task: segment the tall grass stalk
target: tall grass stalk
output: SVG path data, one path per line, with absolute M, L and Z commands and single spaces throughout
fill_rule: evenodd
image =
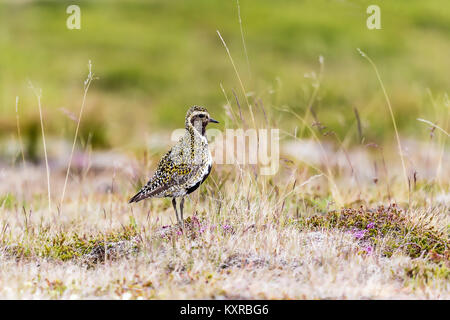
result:
M 374 70 L 381 87 L 386 100 L 387 104 L 393 124 L 397 142 L 399 152 L 403 170 L 404 177 L 406 185 L 406 189 L 408 190 L 408 203 L 410 203 L 410 199 L 409 182 L 404 159 L 402 149 L 401 143 L 394 115 L 390 100 L 388 96 L 382 80 L 378 70 L 375 64 L 369 56 L 361 50 L 362 49 L 357 48 L 358 52 L 370 63 Z
M 314 169 L 323 174 L 327 179 L 331 186 L 331 191 L 334 199 L 340 207 L 343 203 L 343 199 L 332 173 L 330 166 L 328 157 L 319 138 L 316 134 L 312 127 L 305 121 L 305 119 L 300 116 L 296 113 L 290 109 L 281 109 L 281 111 L 287 112 L 291 114 L 302 122 L 304 126 L 310 131 L 313 138 L 318 144 L 325 159 L 325 164 L 328 174 L 326 174 L 321 170 L 319 170 L 311 165 L 310 166 Z M 299 140 L 299 137 L 293 136 L 295 140 Z
M 42 93 L 42 89 L 36 90 L 30 81 L 30 86 L 33 90 L 38 102 L 38 105 L 40 120 L 42 137 L 43 141 L 44 154 L 46 167 L 47 182 L 48 202 L 48 206 L 50 213 L 51 211 L 51 195 L 50 176 L 50 172 L 48 162 L 48 160 L 46 142 L 45 136 L 43 119 L 41 101 Z
M 229 99 L 222 84 L 223 83 L 220 83 L 220 87 L 222 91 L 227 102 L 227 105 L 225 107 L 226 111 L 229 111 L 231 118 L 231 120 L 237 123 L 237 116 L 236 116 L 232 107 Z
M 251 73 L 249 60 L 246 46 L 245 42 L 243 29 L 241 16 L 239 0 L 236 0 L 237 4 L 238 11 L 238 15 L 240 28 L 241 37 L 243 45 L 244 51 L 246 58 L 248 70 L 249 76 L 251 79 Z
M 239 82 L 249 110 L 251 115 L 253 126 L 256 129 L 256 125 L 252 108 L 248 100 L 247 94 L 240 76 L 233 59 L 231 55 L 230 51 L 219 31 L 217 29 L 217 33 L 223 44 L 226 50 L 237 77 Z
M 317 98 L 318 93 L 321 85 L 321 81 L 324 69 L 324 60 L 323 56 L 319 56 L 319 60 L 320 68 L 318 76 L 314 78 L 315 82 L 313 83 L 313 87 L 314 89 L 312 94 L 308 102 L 308 105 L 306 109 L 304 117 L 305 121 L 309 121 L 308 120 L 310 113 L 312 113 L 312 109 L 313 105 Z M 305 126 L 302 126 L 301 132 L 300 133 L 300 137 L 303 137 Z
M 442 126 L 447 129 L 448 125 L 450 116 L 450 101 L 447 94 L 444 95 L 442 103 L 444 107 L 442 110 L 444 112 L 440 113 L 441 109 L 438 107 L 430 89 L 428 89 L 428 93 L 434 110 L 436 119 L 444 119 Z M 442 163 L 443 157 L 444 155 L 446 142 L 445 137 L 442 137 L 442 135 L 438 135 L 437 139 L 437 143 L 440 148 L 440 154 L 435 176 L 441 191 L 443 191 L 442 186 L 444 182 L 443 179 L 443 175 L 441 175 Z M 433 129 L 433 130 L 437 129 L 443 133 L 449 138 L 448 132 L 443 129 L 430 121 L 418 118 L 417 120 L 429 124 Z
M 65 194 L 66 189 L 72 161 L 73 157 L 74 150 L 77 139 L 78 134 L 82 116 L 85 105 L 87 94 L 91 83 L 94 79 L 94 75 L 92 72 L 92 64 L 90 60 L 89 61 L 88 66 L 89 72 L 87 77 L 84 83 L 84 91 L 83 98 L 78 118 L 72 146 L 71 152 L 67 169 L 64 184 L 61 198 L 60 203 L 61 209 L 64 200 Z

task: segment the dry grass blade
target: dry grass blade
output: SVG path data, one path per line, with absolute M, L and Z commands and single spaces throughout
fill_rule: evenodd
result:
M 364 53 L 361 49 L 357 48 L 358 52 L 370 63 L 374 70 L 381 87 L 386 100 L 395 131 L 397 143 L 403 170 L 404 177 L 406 185 L 406 189 L 408 192 L 408 202 L 410 202 L 409 182 L 404 159 L 401 143 L 394 114 L 393 111 L 390 100 L 388 96 L 382 80 L 377 67 L 370 57 L 368 57 L 366 53 Z
M 443 129 L 437 125 L 433 123 L 430 121 L 423 119 L 419 118 L 415 119 L 421 122 L 427 123 L 428 124 L 434 128 L 438 129 L 439 130 L 449 137 L 450 137 L 450 134 Z
M 313 138 L 318 144 L 322 154 L 326 158 L 325 164 L 328 174 L 324 174 L 321 170 L 318 171 L 322 173 L 326 176 L 332 187 L 331 190 L 333 194 L 333 197 L 339 205 L 343 205 L 343 199 L 332 173 L 329 162 L 327 153 L 325 151 L 321 142 L 316 133 L 310 125 L 306 122 L 304 118 L 303 118 L 293 111 L 289 109 L 286 110 L 282 109 L 281 111 L 287 112 L 291 114 L 302 122 L 304 126 L 309 130 Z M 295 136 L 294 139 L 299 140 Z
M 84 93 L 82 103 L 79 114 L 77 122 L 77 124 L 73 141 L 71 152 L 68 165 L 67 168 L 66 175 L 63 188 L 60 204 L 61 208 L 64 200 L 67 184 L 68 178 L 70 171 L 71 164 L 73 157 L 74 150 L 77 139 L 82 116 L 85 105 L 87 93 L 91 83 L 95 78 L 94 79 L 94 75 L 92 72 L 92 64 L 90 60 L 89 61 L 88 65 L 89 71 L 87 78 L 84 83 Z
M 313 84 L 314 89 L 312 94 L 308 102 L 308 105 L 306 109 L 304 117 L 305 121 L 308 121 L 310 113 L 312 114 L 315 119 L 315 115 L 313 110 L 313 106 L 317 98 L 319 90 L 321 85 L 321 81 L 324 69 L 324 60 L 323 56 L 319 56 L 319 62 L 320 66 L 319 75 L 312 80 L 316 80 Z M 303 126 L 301 130 L 300 137 L 303 137 L 303 135 L 305 127 Z M 317 119 L 314 120 L 317 121 Z
M 249 60 L 246 46 L 243 29 L 241 16 L 239 0 L 237 0 L 238 15 L 240 28 L 241 36 L 242 41 L 247 63 L 248 71 L 250 77 L 251 79 L 251 73 Z
M 48 204 L 49 211 L 51 211 L 51 196 L 50 175 L 50 171 L 48 163 L 48 159 L 46 141 L 45 136 L 43 119 L 41 101 L 42 94 L 42 90 L 40 89 L 36 89 L 31 82 L 32 81 L 29 81 L 29 85 L 36 97 L 38 102 L 39 115 L 40 119 L 41 131 L 43 142 L 44 153 L 46 169 L 47 181 Z
M 223 44 L 226 50 L 230 60 L 235 72 L 241 87 L 242 92 L 245 98 L 248 108 L 249 109 L 253 124 L 253 127 L 256 128 L 256 124 L 252 108 L 248 100 L 247 94 L 240 76 L 230 52 L 230 51 L 219 31 L 217 29 L 217 33 Z

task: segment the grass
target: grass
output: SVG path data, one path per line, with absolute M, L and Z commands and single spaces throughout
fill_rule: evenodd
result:
M 179 2 L 144 1 L 82 3 L 82 29 L 77 34 L 58 27 L 61 4 L 54 2 L 33 2 L 23 5 L 0 3 L 0 20 L 7 25 L 0 32 L 2 77 L 0 143 L 0 184 L 0 298 L 79 299 L 366 299 L 446 299 L 450 298 L 449 208 L 450 181 L 445 173 L 450 172 L 448 147 L 449 115 L 447 60 L 438 60 L 441 52 L 448 51 L 445 1 L 382 4 L 383 32 L 373 32 L 362 28 L 366 2 L 302 1 L 259 2 L 257 7 L 244 2 L 195 1 L 196 7 Z M 130 206 L 126 201 L 147 179 L 171 141 L 169 130 L 181 126 L 186 106 L 201 101 L 226 128 L 280 128 L 280 170 L 273 176 L 261 176 L 258 165 L 215 165 L 210 178 L 186 201 L 184 231 L 176 225 L 170 199 L 154 199 Z M 19 84 L 29 76 L 42 79 L 44 91 L 38 94 L 38 114 L 28 92 Z M 89 57 L 94 61 L 99 80 L 90 88 L 93 77 L 91 67 L 82 92 L 78 83 Z M 355 52 L 355 48 L 362 47 L 377 63 L 374 73 Z M 7 106 L 20 94 L 21 108 L 14 109 Z M 25 59 L 24 52 L 31 48 L 35 51 L 31 60 Z M 79 100 L 83 92 L 78 118 L 73 111 Z M 389 114 L 381 111 L 387 101 Z
M 393 125 L 394 129 L 400 157 L 402 165 L 405 182 L 406 186 L 408 186 L 408 178 L 407 176 L 405 163 L 403 153 L 401 142 L 399 135 L 395 118 L 392 108 L 390 100 L 388 96 L 382 80 L 377 67 L 371 58 L 367 56 L 367 54 L 362 51 L 358 48 L 359 53 L 369 62 L 374 69 L 376 75 L 381 87 L 386 100 L 389 111 Z
M 320 162 L 311 167 L 302 163 L 291 154 L 282 155 L 291 159 L 283 164 L 278 175 L 266 177 L 257 175 L 251 167 L 215 166 L 211 177 L 187 201 L 185 231 L 175 225 L 173 210 L 169 199 L 155 199 L 130 206 L 126 201 L 134 191 L 135 177 L 159 157 L 141 158 L 130 155 L 120 165 L 116 154 L 107 159 L 94 150 L 83 170 L 73 170 L 63 211 L 49 211 L 41 192 L 45 189 L 45 170 L 40 166 L 19 166 L 2 169 L 5 179 L 14 182 L 7 190 L 12 195 L 4 199 L 0 212 L 0 260 L 2 264 L 0 297 L 10 298 L 78 299 L 93 298 L 142 299 L 218 298 L 235 299 L 306 299 L 327 298 L 338 299 L 361 298 L 380 299 L 405 298 L 448 299 L 450 275 L 448 201 L 449 184 L 439 185 L 434 179 L 419 175 L 411 194 L 411 203 L 404 191 L 399 158 L 395 155 L 386 157 L 390 170 L 390 201 L 381 175 L 378 181 L 363 176 L 366 168 L 356 148 L 336 152 L 316 143 L 318 153 L 326 152 L 330 173 L 341 192 L 343 208 L 334 200 L 330 180 L 315 170 L 326 165 Z M 52 171 L 52 197 L 59 198 L 65 179 L 65 161 L 61 168 Z M 420 173 L 425 173 L 428 165 L 433 167 L 440 161 L 439 157 L 425 159 L 416 151 L 409 159 Z M 397 148 L 394 144 L 384 146 L 384 152 L 388 155 Z M 369 147 L 363 150 L 372 161 L 381 161 L 371 155 Z M 361 184 L 355 184 L 353 175 L 359 175 Z M 351 171 L 345 156 L 353 162 Z M 439 149 L 437 142 L 433 142 L 433 148 Z M 445 171 L 449 164 L 443 162 Z
M 373 209 L 367 209 L 362 207 L 359 209 L 350 208 L 342 209 L 341 212 L 333 211 L 327 212 L 325 216 L 315 216 L 306 220 L 304 223 L 309 224 L 317 228 L 334 228 L 343 229 L 353 233 L 356 239 L 363 241 L 368 241 L 371 245 L 383 247 L 383 255 L 390 257 L 397 250 L 404 250 L 403 252 L 412 258 L 417 258 L 423 256 L 427 256 L 436 258 L 440 257 L 442 261 L 446 262 L 446 267 L 450 266 L 448 258 L 450 254 L 447 230 L 439 231 L 433 226 L 428 225 L 432 221 L 427 221 L 428 217 L 424 217 L 418 222 L 411 221 L 411 218 L 394 204 L 386 208 L 383 206 Z
M 92 81 L 94 80 L 94 75 L 92 72 L 92 65 L 91 61 L 89 61 L 88 68 L 89 68 L 89 72 L 87 78 L 84 83 L 84 91 L 82 103 L 80 109 L 79 115 L 77 119 L 77 124 L 74 136 L 71 152 L 68 165 L 67 166 L 67 170 L 64 184 L 61 198 L 60 205 L 62 208 L 63 203 L 69 175 L 74 151 L 76 144 L 77 139 L 84 108 L 88 91 Z
M 47 149 L 46 144 L 44 125 L 43 119 L 41 102 L 42 94 L 42 89 L 35 89 L 31 83 L 30 81 L 30 88 L 33 90 L 37 100 L 38 105 L 39 115 L 41 130 L 43 146 L 45 162 L 47 177 L 47 185 L 48 203 L 48 207 L 50 212 L 52 207 L 51 204 L 51 194 L 50 175 L 50 171 L 48 161 Z

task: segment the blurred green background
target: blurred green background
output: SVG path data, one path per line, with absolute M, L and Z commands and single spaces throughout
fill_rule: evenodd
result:
M 419 0 L 362 1 L 314 0 L 307 1 L 291 0 L 240 0 L 243 29 L 249 64 L 246 58 L 241 36 L 236 1 L 212 0 L 156 0 L 130 1 L 0 1 L 0 139 L 16 136 L 15 96 L 20 96 L 19 113 L 24 139 L 30 139 L 40 133 L 37 103 L 28 82 L 41 89 L 46 132 L 50 136 L 72 140 L 75 124 L 67 115 L 67 111 L 77 115 L 81 104 L 88 60 L 92 60 L 94 72 L 99 78 L 91 86 L 82 123 L 81 135 L 85 140 L 91 132 L 93 147 L 141 148 L 145 142 L 145 135 L 181 127 L 186 109 L 193 104 L 205 105 L 224 128 L 226 99 L 220 87 L 221 83 L 235 108 L 233 89 L 244 107 L 244 100 L 235 73 L 216 31 L 220 31 L 228 46 L 252 103 L 254 98 L 261 99 L 277 125 L 291 131 L 302 124 L 277 109 L 288 106 L 303 116 L 314 88 L 314 81 L 304 75 L 320 69 L 319 56 L 324 56 L 324 69 L 318 96 L 313 108 L 322 123 L 350 141 L 358 143 L 354 107 L 359 112 L 366 141 L 380 142 L 392 139 L 392 125 L 383 95 L 373 69 L 355 48 L 363 49 L 376 63 L 391 100 L 401 134 L 426 139 L 428 127 L 414 119 L 421 117 L 441 125 L 445 122 L 445 95 L 450 86 L 450 2 L 446 0 L 427 1 Z M 381 9 L 382 30 L 369 30 L 366 26 L 366 7 L 377 3 Z M 81 30 L 68 30 L 66 7 L 75 3 L 81 7 Z M 429 92 L 433 94 L 434 107 Z

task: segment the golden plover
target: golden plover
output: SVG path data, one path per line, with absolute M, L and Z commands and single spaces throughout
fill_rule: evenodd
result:
M 137 202 L 146 198 L 156 198 L 171 197 L 177 220 L 182 227 L 184 222 L 183 215 L 184 197 L 194 191 L 203 183 L 210 173 L 212 164 L 212 159 L 205 133 L 206 126 L 211 122 L 219 123 L 211 117 L 205 108 L 198 106 L 193 106 L 188 110 L 185 120 L 185 134 L 163 157 L 160 161 L 156 171 L 152 177 L 147 183 L 136 195 L 129 200 L 129 203 Z M 178 215 L 176 198 L 181 197 L 180 206 L 180 216 Z

